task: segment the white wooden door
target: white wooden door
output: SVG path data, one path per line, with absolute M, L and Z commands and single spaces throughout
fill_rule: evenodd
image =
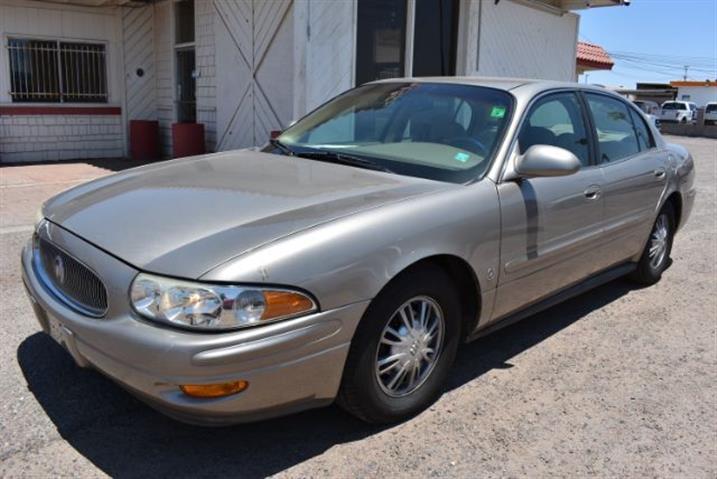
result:
M 271 130 L 283 129 L 291 121 L 293 112 L 293 43 L 293 0 L 214 0 L 216 16 L 217 118 L 217 151 L 260 145 L 267 141 Z

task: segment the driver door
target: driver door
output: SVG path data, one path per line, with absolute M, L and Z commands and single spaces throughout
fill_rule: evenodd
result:
M 543 144 L 560 147 L 571 151 L 581 161 L 581 169 L 572 175 L 557 177 L 525 178 L 502 182 L 497 186 L 501 207 L 502 226 L 499 282 L 493 316 L 496 320 L 546 297 L 587 277 L 598 269 L 594 254 L 603 232 L 603 172 L 593 164 L 592 142 L 584 104 L 574 91 L 565 91 L 547 95 L 539 99 L 531 108 L 519 132 L 517 148 L 511 161 L 535 144 Z

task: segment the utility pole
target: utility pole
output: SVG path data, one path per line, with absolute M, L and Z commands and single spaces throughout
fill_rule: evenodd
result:
M 683 80 L 685 80 L 686 81 L 688 77 L 688 73 L 689 65 L 685 65 L 684 68 L 684 75 Z

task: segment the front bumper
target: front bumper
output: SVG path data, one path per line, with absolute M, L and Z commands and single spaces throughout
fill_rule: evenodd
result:
M 23 279 L 42 329 L 60 342 L 80 366 L 96 368 L 157 409 L 184 422 L 219 425 L 256 420 L 327 404 L 335 399 L 353 333 L 368 303 L 364 302 L 260 327 L 218 334 L 196 333 L 173 329 L 148 322 L 134 314 L 128 303 L 129 284 L 138 271 L 62 229 L 50 224 L 47 234 L 50 240 L 94 270 L 104 281 L 108 291 L 108 313 L 103 319 L 86 317 L 69 308 L 46 288 L 32 266 L 32 248 L 29 242 L 22 254 Z M 236 395 L 214 399 L 197 399 L 185 395 L 178 389 L 178 384 L 210 384 L 245 379 L 250 387 Z

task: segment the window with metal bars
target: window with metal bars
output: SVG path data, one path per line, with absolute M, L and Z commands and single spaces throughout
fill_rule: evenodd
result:
M 50 40 L 10 38 L 7 45 L 10 67 L 11 89 L 10 94 L 13 102 L 89 103 L 106 103 L 108 99 L 107 88 L 106 58 L 105 45 L 80 42 L 65 42 Z

